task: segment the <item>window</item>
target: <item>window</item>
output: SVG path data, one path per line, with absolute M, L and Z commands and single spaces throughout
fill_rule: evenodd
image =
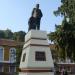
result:
M 25 60 L 26 54 L 23 54 L 23 57 L 22 62 L 26 61 Z
M 10 57 L 10 62 L 16 62 L 16 49 L 15 48 L 11 48 L 9 54 L 10 52 L 9 56 L 10 54 L 9 59 Z
M 3 61 L 3 49 L 4 48 L 0 47 L 0 61 Z
M 38 61 L 46 61 L 46 59 L 45 52 L 36 51 L 35 54 L 35 60 Z

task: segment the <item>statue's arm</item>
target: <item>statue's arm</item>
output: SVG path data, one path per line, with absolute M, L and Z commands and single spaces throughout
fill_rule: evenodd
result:
M 43 15 L 41 10 L 40 9 L 41 18 Z

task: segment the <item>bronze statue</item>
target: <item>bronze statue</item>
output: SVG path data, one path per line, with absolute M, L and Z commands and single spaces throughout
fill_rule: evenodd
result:
M 41 18 L 43 15 L 40 9 L 39 8 L 39 4 L 36 4 L 36 8 L 33 8 L 32 14 L 28 22 L 29 26 L 29 31 L 31 29 L 35 29 L 40 30 L 40 22 Z

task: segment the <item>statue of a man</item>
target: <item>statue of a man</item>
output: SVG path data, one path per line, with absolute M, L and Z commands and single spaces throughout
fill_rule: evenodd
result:
M 40 22 L 41 18 L 43 15 L 40 9 L 39 8 L 39 4 L 36 4 L 36 8 L 33 9 L 31 17 L 30 17 L 28 22 L 29 28 L 28 30 L 35 29 L 40 30 Z
M 40 22 L 41 18 L 43 15 L 40 9 L 39 8 L 39 4 L 36 4 L 36 8 L 33 8 L 32 15 L 36 20 L 36 29 L 39 30 L 40 30 Z

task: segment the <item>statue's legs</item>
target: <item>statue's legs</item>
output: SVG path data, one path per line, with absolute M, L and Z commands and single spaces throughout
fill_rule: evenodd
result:
M 40 25 L 37 25 L 37 30 L 40 30 Z
M 33 25 L 31 24 L 30 23 L 28 31 L 32 29 L 36 29 L 36 27 L 34 23 Z
M 40 18 L 37 18 L 36 22 L 37 21 L 36 25 L 38 31 L 39 29 L 40 31 Z

